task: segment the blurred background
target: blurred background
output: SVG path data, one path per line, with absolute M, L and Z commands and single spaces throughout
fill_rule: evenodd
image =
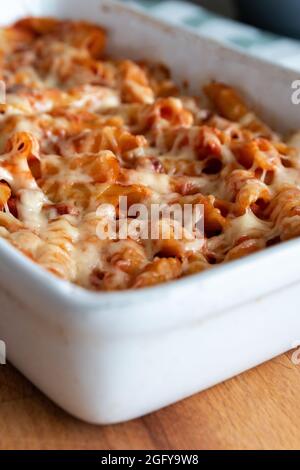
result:
M 202 7 L 213 13 L 227 17 L 232 20 L 238 20 L 248 24 L 276 34 L 282 35 L 293 38 L 300 39 L 300 0 L 186 0 L 191 4 L 197 4 Z M 154 5 L 158 7 L 164 3 L 181 3 L 177 0 L 131 0 L 146 5 Z
M 300 72 L 300 0 L 173 0 L 123 0 L 123 1 L 136 4 L 149 13 L 163 20 L 178 25 L 192 27 L 201 34 L 223 43 L 242 49 L 246 53 L 260 57 L 264 60 L 274 62 Z
M 195 0 L 194 3 L 197 3 L 202 6 L 210 10 L 215 12 L 229 17 L 236 18 L 237 16 L 237 11 L 236 6 L 233 0 Z
M 300 38 L 300 0 L 198 0 L 196 3 L 207 8 L 224 15 L 233 17 L 258 27 L 280 34 L 286 35 L 291 37 Z

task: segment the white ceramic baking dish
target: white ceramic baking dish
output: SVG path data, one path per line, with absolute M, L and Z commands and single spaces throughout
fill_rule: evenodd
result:
M 7 244 L 4 240 L 0 240 L 0 339 L 6 342 L 9 360 L 48 396 L 67 411 L 86 421 L 103 424 L 120 422 L 146 414 L 207 388 L 288 350 L 300 337 L 300 240 L 296 240 L 190 278 L 143 291 L 106 294 L 89 292 L 59 280 L 44 271 Z M 291 103 L 291 83 L 296 77 L 294 73 L 246 56 L 239 52 L 225 48 L 192 32 L 171 27 L 110 1 L 82 0 L 10 0 L 1 13 L 1 23 L 7 24 L 25 15 L 48 15 L 92 20 L 106 26 L 110 35 L 110 50 L 121 55 L 151 59 L 168 64 L 178 80 L 187 79 L 193 91 L 199 92 L 201 83 L 213 78 L 225 81 L 246 90 L 254 105 L 269 121 L 285 130 L 300 127 L 300 109 Z

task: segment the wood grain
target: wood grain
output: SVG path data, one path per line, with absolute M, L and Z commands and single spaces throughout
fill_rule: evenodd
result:
M 148 449 L 163 450 L 176 449 L 180 450 L 197 449 L 281 449 L 292 450 L 300 448 L 300 366 L 293 365 L 289 355 L 287 354 L 203 393 L 147 417 L 117 426 L 103 427 L 92 426 L 81 422 L 69 416 L 54 405 L 29 383 L 25 378 L 9 365 L 0 367 L 0 446 L 1 450 L 22 449 L 91 449 L 95 450 L 110 449 Z

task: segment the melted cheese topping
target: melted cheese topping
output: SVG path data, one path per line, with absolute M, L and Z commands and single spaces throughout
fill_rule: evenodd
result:
M 300 134 L 293 135 L 286 144 L 249 109 L 235 90 L 221 83 L 211 83 L 204 89 L 212 104 L 211 109 L 203 108 L 199 97 L 183 96 L 171 80 L 168 70 L 162 65 L 105 58 L 106 35 L 100 27 L 83 22 L 72 22 L 41 18 L 27 18 L 10 27 L 0 29 L 0 74 L 7 86 L 7 103 L 1 106 L 0 123 L 0 235 L 37 263 L 57 276 L 92 290 L 118 290 L 139 288 L 173 280 L 252 253 L 268 246 L 300 235 Z M 180 207 L 201 205 L 204 209 L 204 232 L 202 240 L 185 228 L 180 239 L 175 237 L 175 225 L 163 215 L 156 224 L 159 237 L 146 239 L 138 232 L 129 232 L 121 240 L 119 228 L 135 227 L 135 216 L 129 213 L 121 218 L 120 197 L 127 197 L 129 208 L 140 203 L 150 211 L 153 203 L 168 207 L 176 203 Z M 99 228 L 110 231 L 110 238 L 100 238 Z

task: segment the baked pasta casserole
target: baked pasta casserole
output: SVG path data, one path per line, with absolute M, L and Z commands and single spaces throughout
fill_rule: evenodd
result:
M 112 59 L 105 56 L 106 33 L 100 27 L 83 22 L 60 21 L 46 18 L 28 18 L 0 30 L 0 79 L 6 84 L 6 99 L 0 110 L 0 236 L 41 266 L 59 277 L 91 290 L 108 291 L 141 288 L 177 279 L 250 254 L 300 235 L 300 138 L 296 135 L 285 142 L 252 112 L 236 90 L 224 84 L 214 82 L 205 86 L 203 98 L 188 96 L 173 83 L 167 69 L 161 65 L 124 59 Z M 102 239 L 97 235 L 97 226 L 113 217 L 118 223 L 118 206 L 121 197 L 127 197 L 128 205 L 143 204 L 147 207 L 155 203 L 187 205 L 201 205 L 204 209 L 204 228 L 203 241 L 194 237 L 145 239 L 141 237 Z M 117 211 L 97 210 L 103 204 Z

